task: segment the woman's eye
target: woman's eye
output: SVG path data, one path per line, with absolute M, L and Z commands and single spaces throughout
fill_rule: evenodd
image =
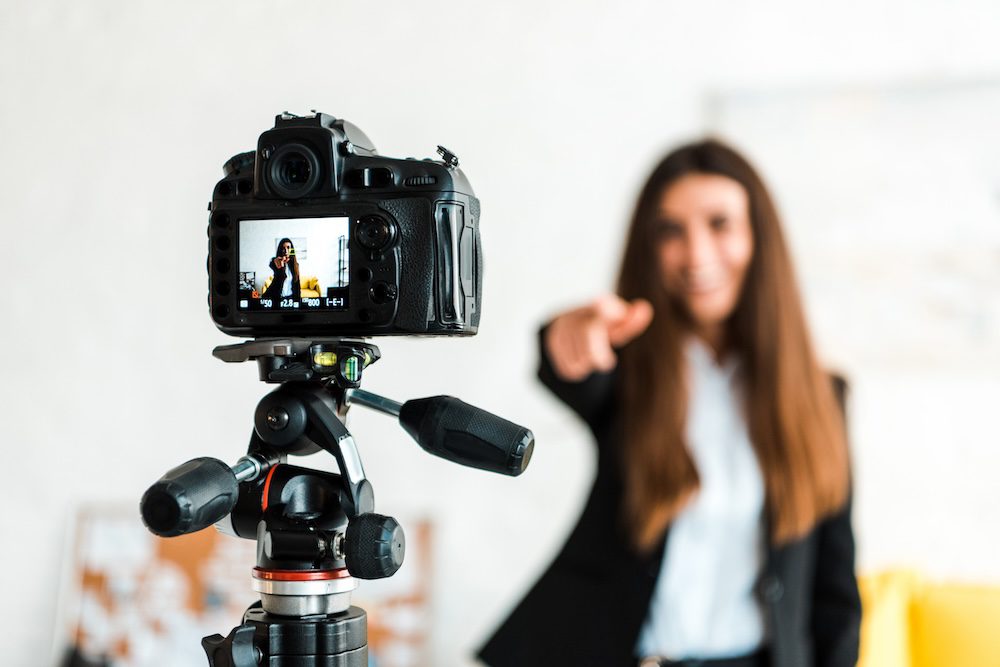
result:
M 728 219 L 724 216 L 713 216 L 710 220 L 710 225 L 712 229 L 718 231 L 724 229 L 728 223 Z
M 683 227 L 676 223 L 668 221 L 660 221 L 656 227 L 656 237 L 659 239 L 666 239 L 677 238 L 683 235 Z

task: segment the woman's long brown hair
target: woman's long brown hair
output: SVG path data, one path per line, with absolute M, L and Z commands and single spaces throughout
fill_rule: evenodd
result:
M 792 265 L 774 204 L 760 176 L 743 156 L 715 139 L 679 147 L 660 162 L 642 189 L 631 221 L 618 280 L 617 293 L 626 300 L 645 298 L 653 304 L 655 316 L 649 328 L 619 352 L 622 439 L 620 453 L 625 485 L 624 518 L 635 547 L 645 551 L 662 539 L 663 531 L 699 489 L 698 473 L 684 441 L 687 395 L 682 346 L 691 329 L 686 309 L 666 294 L 657 262 L 655 228 L 664 191 L 682 176 L 693 173 L 722 175 L 741 183 L 748 195 L 754 249 L 737 306 L 726 324 L 727 348 L 739 356 L 749 434 L 764 478 L 767 517 L 772 541 L 778 545 L 805 535 L 820 520 L 842 507 L 847 500 L 849 468 L 844 424 L 829 375 L 818 365 L 808 331 Z
M 290 262 L 292 273 L 292 277 L 295 282 L 298 283 L 300 279 L 299 266 L 296 254 L 291 254 L 290 258 Z M 290 238 L 285 237 L 280 240 L 277 247 L 278 248 L 277 252 L 280 252 L 282 245 L 287 242 L 291 245 L 291 249 L 294 250 L 294 244 Z

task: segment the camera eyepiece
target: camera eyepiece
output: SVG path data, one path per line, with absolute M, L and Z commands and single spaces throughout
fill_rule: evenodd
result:
M 314 150 L 301 143 L 289 143 L 281 146 L 274 150 L 270 158 L 266 173 L 269 187 L 279 196 L 289 199 L 301 198 L 315 191 L 320 182 L 321 170 L 320 161 Z

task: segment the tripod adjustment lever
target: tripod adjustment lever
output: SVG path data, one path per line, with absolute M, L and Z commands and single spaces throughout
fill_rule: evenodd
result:
M 355 388 L 353 389 L 348 389 L 345 393 L 348 403 L 356 403 L 395 417 L 399 416 L 402 404 L 382 396 L 360 389 Z
M 216 634 L 203 638 L 201 643 L 207 655 L 210 667 L 258 667 L 261 654 L 259 650 L 253 645 L 254 629 L 252 625 L 245 623 L 233 629 L 227 637 Z

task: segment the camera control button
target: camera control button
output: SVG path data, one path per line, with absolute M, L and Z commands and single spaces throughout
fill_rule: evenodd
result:
M 373 285 L 369 292 L 372 300 L 377 304 L 383 304 L 395 300 L 397 296 L 397 286 L 381 281 Z
M 396 228 L 394 224 L 379 215 L 367 215 L 360 220 L 355 230 L 355 236 L 358 242 L 365 248 L 369 250 L 379 250 L 388 246 L 394 239 L 396 235 Z
M 404 180 L 404 185 L 409 187 L 432 185 L 436 183 L 437 181 L 436 177 L 429 175 L 423 175 L 421 176 L 413 176 L 409 177 Z

